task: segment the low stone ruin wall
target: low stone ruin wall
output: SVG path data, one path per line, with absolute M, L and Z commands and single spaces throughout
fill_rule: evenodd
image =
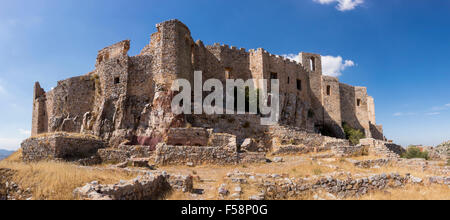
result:
M 71 161 L 84 158 L 87 158 L 95 155 L 98 150 L 105 147 L 105 143 L 101 140 L 93 137 L 74 134 L 57 133 L 51 134 L 45 136 L 33 137 L 26 140 L 21 144 L 23 157 L 23 160 L 27 162 L 31 162 L 43 160 L 59 159 Z
M 120 183 L 112 185 L 101 185 L 95 181 L 84 186 L 80 188 L 75 189 L 74 196 L 79 199 L 88 200 L 155 200 L 162 199 L 170 192 L 171 188 L 165 176 L 161 175 L 146 175 L 130 181 L 121 181 Z
M 273 126 L 271 129 L 273 139 L 272 140 L 272 152 L 274 155 L 287 154 L 301 154 L 315 152 L 322 152 L 331 150 L 334 146 L 350 146 L 348 140 L 340 139 L 329 137 L 323 136 L 319 134 L 312 133 L 308 133 L 304 131 L 298 131 L 292 128 L 280 127 Z
M 113 148 L 101 149 L 98 151 L 98 155 L 103 163 L 119 163 L 128 161 L 129 159 L 134 157 L 137 158 L 148 158 L 152 156 L 154 152 L 149 146 L 135 145 L 121 145 L 116 148 Z
M 395 160 L 396 165 L 398 166 L 416 170 L 419 171 L 429 171 L 439 175 L 449 175 L 450 173 L 450 166 L 443 166 L 443 162 L 439 161 L 428 161 L 424 159 L 406 159 L 403 158 Z
M 101 185 L 96 181 L 89 183 L 84 186 L 74 190 L 74 196 L 79 199 L 86 200 L 155 200 L 164 199 L 173 190 L 177 190 L 185 192 L 193 192 L 193 176 L 182 176 L 178 175 L 172 176 L 164 173 L 147 173 L 132 180 L 128 181 L 122 181 L 118 184 L 106 185 Z
M 275 151 L 271 154 L 274 155 L 279 155 L 296 154 L 304 154 L 314 152 L 316 151 L 316 148 L 303 146 L 297 145 L 283 145 L 275 148 Z
M 174 146 L 163 144 L 158 144 L 155 154 L 155 163 L 163 165 L 178 165 L 182 164 L 191 163 L 194 165 L 209 164 L 235 164 L 238 160 L 238 154 L 236 149 L 231 149 L 219 147 L 209 147 L 187 146 Z
M 259 152 L 248 152 L 240 153 L 236 151 L 237 150 L 224 147 L 210 147 L 188 146 L 174 146 L 163 144 L 159 144 L 155 153 L 155 163 L 162 165 L 178 165 L 189 164 L 193 166 L 208 164 L 227 165 L 232 165 L 242 163 L 264 163 L 267 161 L 265 153 Z
M 248 199 L 269 200 L 279 200 L 296 199 L 301 198 L 309 193 L 314 193 L 323 190 L 341 199 L 348 197 L 356 197 L 364 195 L 370 192 L 405 186 L 408 183 L 424 183 L 421 179 L 410 176 L 402 176 L 396 173 L 386 174 L 378 174 L 365 177 L 354 178 L 345 174 L 334 174 L 318 176 L 311 178 L 289 178 L 285 176 L 273 174 L 263 174 L 243 173 L 237 172 L 226 175 L 230 182 L 235 182 L 243 184 L 249 184 L 252 189 L 258 189 L 260 194 L 251 197 Z M 226 193 L 226 188 L 221 190 Z
M 382 159 L 368 160 L 358 160 L 348 159 L 346 160 L 354 165 L 354 166 L 362 168 L 370 168 L 378 166 L 381 167 L 381 166 L 385 166 L 391 163 L 391 159 L 385 158 L 380 158 Z
M 367 150 L 364 146 L 360 145 L 356 145 L 358 146 L 335 146 L 331 148 L 332 153 L 337 157 L 344 157 L 359 156 L 363 155 L 365 150 Z
M 207 129 L 201 128 L 173 128 L 171 129 L 170 129 L 167 135 L 167 139 L 166 143 L 169 145 L 180 146 L 208 146 L 210 134 Z

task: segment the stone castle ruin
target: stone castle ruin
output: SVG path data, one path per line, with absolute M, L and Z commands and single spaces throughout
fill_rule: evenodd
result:
M 131 157 L 153 157 L 161 163 L 166 163 L 210 161 L 215 163 L 226 162 L 235 163 L 245 161 L 263 160 L 262 153 L 280 150 L 280 146 L 286 146 L 304 152 L 330 149 L 335 145 L 349 145 L 345 138 L 342 126 L 344 122 L 356 129 L 363 131 L 366 137 L 384 141 L 382 125 L 376 125 L 374 99 L 368 95 L 367 88 L 352 86 L 339 82 L 338 78 L 322 75 L 321 55 L 309 53 L 300 53 L 300 63 L 269 53 L 263 49 L 249 50 L 217 44 L 206 46 L 200 40 L 194 41 L 187 26 L 177 20 L 171 20 L 156 25 L 157 32 L 151 35 L 151 42 L 136 56 L 128 57 L 130 42 L 126 40 L 100 50 L 98 54 L 94 71 L 84 75 L 60 81 L 56 87 L 46 93 L 37 82 L 34 88 L 32 131 L 34 146 L 38 145 L 47 134 L 69 133 L 81 138 L 85 135 L 99 137 L 105 144 L 100 148 L 96 142 L 93 146 L 102 159 L 119 162 Z M 181 78 L 186 79 L 193 84 L 194 71 L 203 71 L 203 81 L 213 78 L 218 79 L 224 83 L 228 79 L 280 79 L 280 106 L 281 112 L 279 124 L 275 126 L 260 126 L 261 115 L 174 115 L 171 110 L 171 101 L 176 94 L 170 90 L 175 79 Z M 40 157 L 46 154 L 53 154 L 60 147 L 53 142 L 47 146 L 47 152 L 39 152 Z M 319 135 L 320 131 L 325 131 L 334 138 Z M 30 150 L 31 156 L 37 152 Z M 31 161 L 33 156 L 28 157 Z

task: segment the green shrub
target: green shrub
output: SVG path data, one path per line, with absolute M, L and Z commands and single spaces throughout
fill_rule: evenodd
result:
M 355 129 L 350 126 L 346 123 L 344 121 L 343 126 L 344 132 L 346 136 L 346 137 L 350 142 L 353 145 L 357 145 L 360 143 L 360 139 L 364 139 L 365 137 L 365 136 L 364 132 L 358 129 Z
M 404 158 L 410 159 L 417 158 L 422 158 L 427 160 L 429 159 L 429 155 L 427 151 L 422 152 L 420 148 L 412 146 L 409 146 L 407 150 L 402 156 Z

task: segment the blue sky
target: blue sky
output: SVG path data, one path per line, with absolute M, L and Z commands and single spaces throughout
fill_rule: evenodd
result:
M 450 139 L 450 39 L 450 1 L 442 0 L 251 0 L 244 1 L 230 0 L 147 0 L 143 1 L 65 0 L 0 0 L 0 123 L 0 149 L 17 149 L 21 140 L 28 137 L 31 125 L 32 89 L 36 80 L 47 90 L 55 86 L 59 80 L 93 71 L 97 51 L 120 40 L 128 39 L 132 41 L 130 55 L 136 55 L 148 42 L 151 33 L 155 32 L 155 24 L 168 19 L 177 18 L 188 25 L 194 38 L 203 40 L 207 44 L 218 42 L 249 49 L 262 47 L 275 54 L 295 54 L 301 51 L 323 54 L 328 75 L 339 75 L 340 81 L 354 85 L 367 86 L 370 94 L 375 98 L 377 122 L 384 125 L 385 136 L 403 145 L 414 144 L 434 145 Z

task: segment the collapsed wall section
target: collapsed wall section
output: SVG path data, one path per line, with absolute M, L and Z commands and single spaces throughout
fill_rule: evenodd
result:
M 52 90 L 47 93 L 47 100 L 46 104 L 48 115 L 48 132 L 56 132 L 60 131 L 78 133 L 81 131 L 83 117 L 86 112 L 91 112 L 94 106 L 95 92 L 95 80 L 88 75 L 75 77 L 63 81 L 59 81 L 57 86 Z

